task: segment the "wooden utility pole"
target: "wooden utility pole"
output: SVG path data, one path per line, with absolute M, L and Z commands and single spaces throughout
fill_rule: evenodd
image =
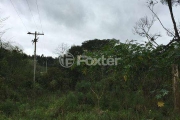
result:
M 174 111 L 179 112 L 180 110 L 180 103 L 179 88 L 179 80 L 178 65 L 177 64 L 173 64 L 172 67 L 173 80 L 172 81 L 173 85 L 173 89 L 174 101 Z
M 47 56 L 46 58 L 46 74 L 47 72 Z
M 37 33 L 35 30 L 35 33 L 28 32 L 27 34 L 30 34 L 35 35 L 34 41 L 33 39 L 32 41 L 34 44 L 34 75 L 33 82 L 35 86 L 36 76 L 36 42 L 38 42 L 37 39 L 38 41 L 37 35 L 44 35 L 44 33 Z

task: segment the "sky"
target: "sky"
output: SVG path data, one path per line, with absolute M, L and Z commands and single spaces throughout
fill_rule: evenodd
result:
M 34 46 L 31 41 L 34 39 L 34 35 L 28 35 L 27 32 L 31 32 L 33 33 L 36 31 L 40 33 L 44 32 L 44 36 L 38 36 L 39 38 L 37 45 L 37 54 L 40 55 L 57 57 L 56 48 L 63 43 L 70 45 L 81 45 L 81 43 L 87 40 L 100 39 L 110 39 L 114 38 L 120 40 L 120 42 L 124 42 L 128 39 L 129 40 L 138 40 L 138 42 L 142 42 L 146 40 L 146 38 L 143 38 L 133 33 L 133 28 L 139 19 L 145 16 L 151 17 L 153 15 L 148 8 L 146 2 L 148 0 L 37 0 L 37 5 L 35 0 L 0 0 L 0 19 L 8 17 L 8 19 L 3 22 L 3 28 L 0 28 L 1 31 L 7 29 L 5 34 L 2 37 L 3 41 L 9 41 L 13 44 L 18 45 L 27 55 L 32 55 L 34 51 Z M 173 27 L 168 9 L 168 7 L 160 3 L 155 6 L 154 10 L 158 15 L 162 22 L 167 28 L 172 29 Z M 156 42 L 159 44 L 167 44 L 171 40 L 161 26 L 158 21 L 156 21 L 150 32 L 153 33 L 161 33 L 162 37 L 158 38 Z M 177 11 L 180 11 L 180 6 L 173 8 L 176 20 L 178 22 L 180 21 L 180 17 Z

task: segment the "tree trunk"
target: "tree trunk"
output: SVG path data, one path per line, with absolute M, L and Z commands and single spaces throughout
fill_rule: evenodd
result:
M 180 98 L 179 93 L 179 76 L 178 69 L 178 65 L 174 64 L 173 63 L 172 67 L 173 81 L 172 79 L 173 84 L 173 88 L 174 102 L 174 111 L 176 112 L 180 112 L 180 101 L 179 96 Z
M 179 42 L 180 40 L 180 38 L 177 27 L 174 17 L 172 7 L 172 0 L 167 0 L 168 5 L 171 17 L 173 24 L 175 33 L 175 37 L 179 38 L 178 39 Z

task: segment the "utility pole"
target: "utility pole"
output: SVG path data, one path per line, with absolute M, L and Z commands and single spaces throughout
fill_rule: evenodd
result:
M 47 72 L 47 56 L 46 58 L 46 74 Z
M 0 38 L 1 50 L 3 47 L 3 42 L 1 36 Z
M 34 41 L 33 39 L 32 41 L 34 44 L 34 75 L 33 82 L 35 86 L 36 76 L 36 42 L 38 42 L 37 39 L 38 41 L 37 35 L 44 35 L 44 33 L 37 33 L 35 30 L 35 33 L 28 32 L 27 34 L 30 34 L 35 35 Z

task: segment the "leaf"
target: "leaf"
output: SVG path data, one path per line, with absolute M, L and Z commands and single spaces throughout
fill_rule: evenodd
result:
M 142 56 L 139 56 L 138 58 L 139 60 L 143 60 Z
M 162 96 L 163 95 L 160 94 L 156 95 L 156 99 L 160 99 Z
M 158 101 L 157 105 L 159 106 L 157 107 L 163 107 L 165 103 L 162 101 Z
M 126 83 L 127 79 L 127 76 L 125 74 L 124 76 L 124 80 Z
M 87 72 L 87 71 L 85 68 L 82 72 L 85 76 Z
M 160 92 L 162 93 L 162 96 L 164 96 L 168 94 L 170 92 L 164 89 L 163 88 Z

